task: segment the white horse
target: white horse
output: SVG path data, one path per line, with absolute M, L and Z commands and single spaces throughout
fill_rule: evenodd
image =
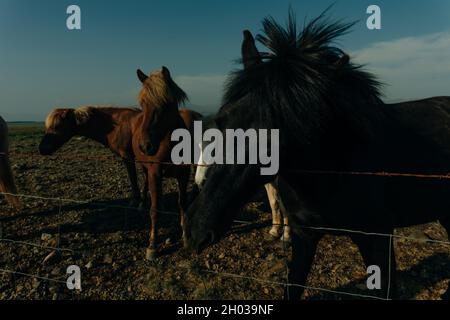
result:
M 272 213 L 272 226 L 269 232 L 269 234 L 275 238 L 279 237 L 281 230 L 282 234 L 280 240 L 286 242 L 290 242 L 290 231 L 287 214 L 283 213 L 283 206 L 281 206 L 281 202 L 275 182 L 266 183 L 265 187 L 269 201 Z M 197 165 L 195 176 L 195 184 L 200 191 L 206 181 L 207 175 L 208 167 L 203 155 L 203 151 L 207 144 L 200 142 L 198 146 L 200 150 L 200 155 L 198 160 Z M 209 128 L 216 127 L 211 123 L 214 121 L 208 121 Z

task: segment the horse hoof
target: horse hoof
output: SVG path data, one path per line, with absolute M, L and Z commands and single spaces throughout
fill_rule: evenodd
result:
M 280 241 L 282 241 L 282 242 L 287 244 L 291 243 L 291 239 L 290 236 L 284 236 L 284 235 L 280 237 Z
M 156 259 L 157 253 L 155 249 L 153 249 L 147 248 L 146 251 L 146 256 L 145 256 L 147 261 L 152 261 Z
M 269 232 L 270 235 L 274 238 L 278 238 L 279 236 L 278 230 L 276 229 L 271 229 Z
M 185 249 L 189 249 L 189 244 L 187 238 L 183 237 L 183 248 Z

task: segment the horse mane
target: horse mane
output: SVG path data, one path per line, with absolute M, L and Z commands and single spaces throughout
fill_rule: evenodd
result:
M 168 104 L 175 104 L 178 106 L 185 103 L 188 99 L 187 94 L 175 83 L 171 77 L 165 79 L 160 70 L 150 74 L 149 78 L 143 85 L 143 87 L 139 94 L 138 99 L 140 105 L 150 105 L 154 106 L 158 108 L 164 106 Z
M 84 124 L 91 118 L 93 114 L 93 109 L 96 107 L 88 106 L 84 106 L 76 109 L 74 111 L 75 118 L 77 125 L 81 125 Z
M 241 70 L 235 71 L 228 76 L 222 107 L 219 112 L 219 118 L 239 108 L 243 114 L 251 114 L 264 126 L 288 129 L 298 142 L 308 144 L 317 137 L 318 130 L 323 131 L 334 117 L 344 118 L 359 131 L 368 134 L 367 123 L 377 118 L 381 108 L 380 84 L 373 75 L 363 70 L 362 66 L 349 62 L 339 66 L 339 71 L 335 64 L 345 53 L 334 45 L 335 40 L 348 32 L 355 23 L 345 23 L 341 21 L 330 21 L 326 16 L 327 9 L 320 15 L 305 25 L 302 31 L 298 32 L 295 15 L 290 11 L 286 27 L 282 27 L 272 16 L 267 17 L 262 21 L 263 31 L 255 38 L 270 51 L 260 54 L 262 62 Z
M 45 123 L 46 129 L 52 126 L 56 126 L 63 121 L 64 117 L 68 114 L 73 114 L 75 121 L 77 125 L 83 125 L 92 118 L 96 111 L 101 111 L 99 112 L 106 111 L 116 109 L 116 107 L 110 106 L 82 106 L 74 109 L 72 108 L 57 108 L 51 111 L 47 117 Z M 142 111 L 138 108 L 131 107 L 127 108 L 128 109 L 134 111 Z
M 61 108 L 57 108 L 53 110 L 47 115 L 47 116 L 45 120 L 45 126 L 46 128 L 55 127 L 60 124 L 60 123 L 62 120 L 62 116 L 65 111 L 70 110 L 68 109 Z

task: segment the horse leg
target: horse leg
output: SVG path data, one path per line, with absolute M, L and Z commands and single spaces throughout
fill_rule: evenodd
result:
M 279 231 L 282 226 L 283 233 L 280 240 L 284 242 L 290 242 L 290 229 L 288 223 L 288 218 L 287 213 L 282 211 L 280 204 L 280 200 L 278 192 L 274 183 L 269 183 L 265 185 L 268 196 L 272 212 L 272 220 L 273 222 L 271 230 L 269 232 L 273 237 L 278 237 Z M 281 221 L 283 216 L 283 222 Z
M 197 184 L 195 182 L 192 186 L 192 190 L 188 197 L 187 207 L 188 207 L 192 204 L 195 199 L 199 194 L 200 192 L 200 190 Z
M 148 171 L 146 167 L 142 165 L 142 169 L 144 174 L 144 186 L 141 193 L 142 193 L 142 200 L 139 206 L 139 210 L 144 211 L 145 209 L 146 204 L 148 204 L 150 203 L 149 196 L 149 190 L 148 175 Z
M 304 291 L 308 275 L 315 257 L 317 246 L 321 238 L 321 235 L 311 230 L 302 230 L 301 235 L 300 235 L 295 232 L 292 233 L 292 260 L 289 267 L 288 281 L 290 285 L 285 288 L 284 299 L 295 300 L 299 300 Z
M 158 212 L 160 208 L 162 193 L 162 180 L 159 168 L 152 166 L 148 168 L 148 182 L 150 193 L 151 202 L 150 209 L 150 216 L 151 224 L 149 238 L 149 245 L 146 251 L 146 259 L 151 260 L 155 259 L 157 251 L 156 247 L 157 241 L 157 222 Z
M 281 213 L 279 203 L 278 195 L 277 191 L 275 187 L 272 183 L 266 183 L 265 187 L 269 201 L 272 213 L 272 226 L 269 232 L 270 235 L 274 237 L 278 237 L 279 235 L 279 231 L 281 227 L 282 223 L 281 218 Z
M 189 179 L 190 172 L 184 169 L 180 169 L 183 171 L 177 178 L 179 191 L 178 203 L 180 212 L 180 224 L 182 231 L 183 245 L 186 249 L 188 245 L 186 229 L 186 218 L 185 214 L 187 207 L 187 187 Z
M 383 298 L 391 299 L 397 297 L 396 285 L 396 264 L 394 251 L 393 238 L 385 236 L 375 236 L 353 235 L 351 237 L 353 241 L 358 247 L 363 258 L 366 268 L 370 266 L 377 266 L 380 268 L 381 276 L 381 290 Z M 391 230 L 386 233 L 392 234 L 394 230 Z
M 132 198 L 129 204 L 129 205 L 133 207 L 137 206 L 140 202 L 140 195 L 137 178 L 136 167 L 134 161 L 128 159 L 124 159 L 123 161 L 127 170 L 128 175 L 130 183 L 132 190 Z
M 20 208 L 20 201 L 18 197 L 11 194 L 17 194 L 17 190 L 14 181 L 13 175 L 8 156 L 5 154 L 0 154 L 0 192 L 7 193 L 9 194 L 5 195 L 7 201 L 16 208 Z
M 290 229 L 289 224 L 288 217 L 286 213 L 283 213 L 283 224 L 284 228 L 283 230 L 283 234 L 281 238 L 282 241 L 287 243 L 291 241 Z

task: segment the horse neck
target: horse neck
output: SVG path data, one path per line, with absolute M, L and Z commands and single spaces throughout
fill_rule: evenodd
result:
M 98 142 L 104 145 L 108 145 L 107 135 L 110 133 L 114 126 L 111 118 L 102 112 L 96 110 L 84 123 L 77 126 L 76 134 L 82 136 L 89 138 Z

